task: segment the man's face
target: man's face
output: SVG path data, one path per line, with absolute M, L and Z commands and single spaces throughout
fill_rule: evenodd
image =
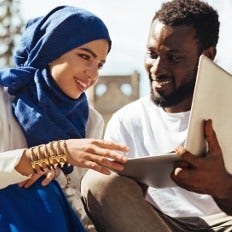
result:
M 178 112 L 190 110 L 193 91 L 196 77 L 198 61 L 200 54 L 198 42 L 195 29 L 189 26 L 179 26 L 173 27 L 167 26 L 156 19 L 151 26 L 147 44 L 147 50 L 145 60 L 145 68 L 148 73 L 151 85 L 151 93 L 153 102 L 170 112 Z

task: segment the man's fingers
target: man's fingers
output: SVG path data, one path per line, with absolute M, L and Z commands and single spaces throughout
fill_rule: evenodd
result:
M 208 153 L 210 153 L 212 155 L 222 155 L 221 149 L 219 143 L 217 139 L 217 137 L 212 125 L 212 120 L 207 120 L 205 123 L 204 129 L 206 138 L 208 145 Z
M 191 165 L 187 162 L 183 160 L 179 160 L 174 163 L 174 168 L 190 168 L 193 166 Z
M 176 183 L 180 185 L 181 183 L 182 185 L 183 186 L 182 180 L 185 180 L 191 177 L 190 175 L 190 171 L 180 167 L 176 167 L 171 174 L 171 179 L 175 181 Z M 185 184 L 185 181 L 184 182 Z
M 193 181 L 188 181 L 194 179 L 194 173 L 191 169 L 179 168 L 175 168 L 171 174 L 171 178 L 175 183 L 181 187 L 182 187 L 191 191 L 193 191 L 194 187 Z
M 178 161 L 176 162 L 176 166 L 178 166 L 178 162 L 182 161 L 181 162 L 183 163 L 184 161 L 186 164 L 186 161 L 189 165 L 190 166 L 195 167 L 196 164 L 199 157 L 195 155 L 192 154 L 182 147 L 177 147 L 175 150 L 176 154 L 180 157 L 180 161 Z

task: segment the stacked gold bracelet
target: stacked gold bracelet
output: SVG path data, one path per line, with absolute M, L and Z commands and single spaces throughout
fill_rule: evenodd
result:
M 54 141 L 47 144 L 44 144 L 30 148 L 29 151 L 30 156 L 31 160 L 31 164 L 34 171 L 36 174 L 38 171 L 38 167 L 41 171 L 45 171 L 46 168 L 50 169 L 55 169 L 58 165 L 62 167 L 63 165 L 67 163 L 67 149 L 66 144 L 64 140 L 59 140 L 61 141 Z

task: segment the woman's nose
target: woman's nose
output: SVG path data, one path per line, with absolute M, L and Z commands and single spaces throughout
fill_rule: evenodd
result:
M 97 66 L 93 65 L 92 65 L 88 67 L 85 72 L 90 80 L 95 80 L 97 79 L 99 75 L 99 71 Z

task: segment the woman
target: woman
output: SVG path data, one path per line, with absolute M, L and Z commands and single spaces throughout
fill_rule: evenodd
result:
M 40 173 L 36 177 L 59 164 L 66 174 L 72 172 L 72 167 L 68 163 L 82 167 L 91 168 L 109 175 L 109 169 L 121 170 L 126 161 L 124 157 L 117 154 L 114 150 L 127 151 L 125 146 L 93 139 L 80 139 L 86 137 L 86 130 L 92 119 L 97 117 L 95 111 L 89 107 L 84 91 L 98 80 L 98 71 L 102 67 L 111 48 L 111 41 L 105 24 L 96 16 L 82 9 L 69 6 L 62 6 L 54 9 L 45 16 L 30 20 L 23 35 L 19 46 L 14 57 L 17 67 L 0 72 L 0 84 L 6 87 L 9 93 L 15 96 L 12 103 L 5 91 L 1 88 L 2 103 L 4 111 L 1 119 L 4 138 L 1 145 L 0 172 L 4 182 L 0 191 L 0 225 L 1 231 L 83 231 L 83 228 L 67 202 L 57 182 L 53 181 L 45 187 L 41 185 L 42 177 L 29 188 L 21 188 L 15 184 L 26 179 L 32 174 L 33 170 Z M 20 133 L 18 126 L 11 117 L 9 110 L 9 104 L 12 104 L 12 110 L 14 116 L 21 128 L 26 141 Z M 30 147 L 50 143 L 26 150 L 19 150 L 4 152 L 8 150 L 26 146 Z M 77 137 L 81 140 L 71 140 Z M 58 142 L 51 142 L 55 140 L 63 140 Z M 69 139 L 65 144 L 64 139 Z

